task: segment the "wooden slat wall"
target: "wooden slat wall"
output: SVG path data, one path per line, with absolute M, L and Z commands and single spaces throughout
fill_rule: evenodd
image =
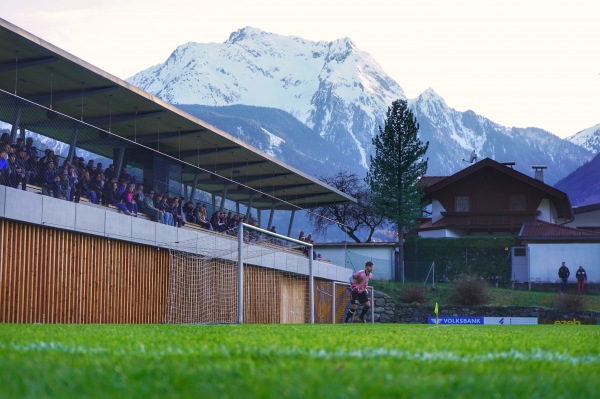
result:
M 11 323 L 162 323 L 168 285 L 169 261 L 168 250 L 80 234 L 0 219 L 0 322 Z

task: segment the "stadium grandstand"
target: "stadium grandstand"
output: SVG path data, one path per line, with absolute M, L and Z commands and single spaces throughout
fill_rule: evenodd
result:
M 228 211 L 255 228 L 211 229 L 192 223 L 158 223 L 160 218 L 129 208 L 123 208 L 71 188 L 61 195 L 62 172 L 56 164 L 56 190 L 44 186 L 43 171 L 6 174 L 0 192 L 0 322 L 23 323 L 92 323 L 333 322 L 345 309 L 333 310 L 329 307 L 336 292 L 335 281 L 347 281 L 348 269 L 312 259 L 312 246 L 266 230 L 271 226 L 276 211 L 290 216 L 286 234 L 290 235 L 295 214 L 326 204 L 355 202 L 350 196 L 255 149 L 236 138 L 119 79 L 0 18 L 0 128 L 9 163 L 21 150 L 42 160 L 50 146 L 54 163 L 83 169 L 82 161 L 97 166 L 100 172 L 111 164 L 115 181 L 142 187 L 144 191 L 184 202 L 208 204 L 209 214 Z M 252 292 L 261 292 L 267 296 L 257 303 Z M 207 297 L 216 299 L 208 305 Z M 268 301 L 273 309 L 263 306 Z

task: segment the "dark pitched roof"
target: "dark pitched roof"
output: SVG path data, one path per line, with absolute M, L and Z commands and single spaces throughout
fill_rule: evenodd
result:
M 432 182 L 424 188 L 424 197 L 429 197 L 437 191 L 442 189 L 456 182 L 480 171 L 486 168 L 492 168 L 538 189 L 555 200 L 559 215 L 564 218 L 574 218 L 573 211 L 570 200 L 567 194 L 532 177 L 526 175 L 510 167 L 489 158 L 486 158 L 448 177 L 440 179 L 440 177 L 430 177 L 424 176 L 425 182 Z
M 449 176 L 423 176 L 418 180 L 417 185 L 418 186 L 425 188 L 435 184 L 447 178 Z
M 535 222 L 522 224 L 523 225 L 518 237 L 523 241 L 573 241 L 600 242 L 600 232 L 578 229 L 560 225 L 538 220 Z

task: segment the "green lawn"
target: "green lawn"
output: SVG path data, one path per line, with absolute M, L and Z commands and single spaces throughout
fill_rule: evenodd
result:
M 503 288 L 498 288 L 487 286 L 488 305 L 501 306 L 511 306 L 544 307 L 551 308 L 555 306 L 554 302 L 557 292 L 548 292 L 519 290 Z M 431 285 L 425 286 L 422 284 L 408 284 L 404 286 L 400 283 L 388 281 L 374 281 L 373 285 L 375 289 L 386 293 L 395 299 L 399 298 L 403 287 L 413 287 L 417 286 L 422 287 L 427 290 L 427 303 L 433 306 L 437 301 L 440 305 L 448 303 L 448 299 L 455 283 L 437 283 L 435 290 L 431 290 Z M 587 310 L 600 311 L 600 295 L 595 295 L 587 294 L 584 296 L 585 302 L 583 309 Z
M 220 325 L 198 326 L 148 325 L 18 325 L 2 324 L 0 330 L 0 397 L 5 398 L 133 398 L 137 397 L 150 398 L 362 398 L 589 398 L 600 397 L 600 326 L 442 326 L 420 325 Z

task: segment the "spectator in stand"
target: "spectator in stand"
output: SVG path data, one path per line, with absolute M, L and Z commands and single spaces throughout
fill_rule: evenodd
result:
M 58 198 L 66 200 L 70 200 L 70 189 L 68 175 L 67 173 L 63 171 L 60 174 L 57 181 L 57 192 L 58 196 L 55 198 Z
M 206 218 L 206 212 L 203 212 L 202 209 L 203 209 L 200 205 L 200 203 L 197 203 L 197 205 L 193 212 L 196 222 L 199 225 L 203 228 L 210 230 L 210 224 Z M 207 209 L 204 206 L 204 211 Z
M 41 175 L 40 165 L 38 161 L 39 161 L 37 150 L 35 150 L 29 155 L 27 160 L 25 169 L 30 172 L 30 176 L 29 181 L 32 184 L 37 185 L 41 185 L 40 181 Z
M 250 230 L 249 235 L 249 239 L 250 241 L 259 242 L 263 241 L 265 238 L 264 234 L 259 232 L 255 230 Z M 258 221 L 256 220 L 252 220 L 251 225 L 255 227 L 260 227 Z
M 90 174 L 87 170 L 83 172 L 83 177 L 79 181 L 77 185 L 77 189 L 80 194 L 85 196 L 90 199 L 93 204 L 97 204 L 99 203 L 97 194 L 92 185 L 92 181 L 90 177 Z
M 54 155 L 52 151 L 52 150 L 47 148 L 47 149 L 44 150 L 44 156 L 41 157 L 39 161 L 40 163 L 44 165 L 48 163 L 49 161 L 53 161 Z
M 127 183 L 128 184 L 133 182 L 133 179 L 131 175 L 127 172 L 127 169 L 124 165 L 121 169 L 119 176 L 119 180 L 125 180 Z
M 95 169 L 94 165 L 94 161 L 93 160 L 89 160 L 85 168 L 90 174 L 90 175 L 94 173 Z
M 160 212 L 158 221 L 161 223 L 166 224 L 168 225 L 167 214 L 165 211 L 162 200 L 163 198 L 162 194 L 158 193 L 156 196 L 153 200 L 155 208 Z
M 298 238 L 299 241 L 303 241 L 304 243 L 305 239 L 305 235 L 304 231 L 301 231 Z
M 202 214 L 204 221 L 205 219 L 208 223 L 208 220 L 206 204 L 202 204 L 201 214 Z
M 82 168 L 80 158 L 76 156 L 75 156 L 72 158 L 71 165 L 74 166 L 78 173 L 78 174 L 81 172 L 81 176 L 83 176 L 83 171 L 81 171 Z
M 119 183 L 118 190 L 120 195 L 123 195 L 126 191 L 128 186 L 128 182 L 127 181 L 123 179 L 119 179 Z
M 211 225 L 213 230 L 219 232 L 225 231 L 224 230 L 224 226 L 222 222 L 221 221 L 221 212 L 217 211 L 216 210 L 211 217 L 210 221 L 210 225 Z
M 145 198 L 144 187 L 143 183 L 138 183 L 136 189 L 134 193 L 134 199 L 137 205 L 139 212 L 145 212 Z
M 225 221 L 226 224 L 228 229 L 231 224 L 233 220 L 233 216 L 232 211 L 228 211 Z
M 229 230 L 236 230 L 239 224 L 239 217 L 236 213 L 236 215 L 234 215 L 228 223 L 227 228 Z
M 109 182 L 111 182 L 114 177 L 116 177 L 116 173 L 115 166 L 114 164 L 110 164 L 108 168 L 104 171 L 105 180 Z
M 13 152 L 8 154 L 8 184 L 10 187 L 17 188 L 20 183 L 22 188 L 24 190 L 26 189 L 25 176 L 25 169 L 17 163 L 16 158 L 16 154 Z
M 60 164 L 60 156 L 56 154 L 53 155 L 53 160 L 55 172 L 59 177 L 62 172 L 62 167 Z
M 156 207 L 164 212 L 165 221 L 167 225 L 173 226 L 175 225 L 173 215 L 171 211 L 172 209 L 171 204 L 168 203 L 168 199 L 166 195 L 162 195 L 162 199 L 158 205 Z
M 125 190 L 121 195 L 122 201 L 132 216 L 137 217 L 138 215 L 138 208 L 134 198 L 134 188 L 135 188 L 134 184 L 128 184 Z
M 17 153 L 21 151 L 21 150 L 25 148 L 25 145 L 23 139 L 24 138 L 18 137 L 16 140 L 14 147 L 15 147 Z
M 144 212 L 149 216 L 151 220 L 163 223 L 161 212 L 155 207 L 154 202 L 154 190 L 150 190 L 144 197 L 143 202 L 144 208 Z
M 180 201 L 176 196 L 173 200 L 171 207 L 171 212 L 173 216 L 174 223 L 176 227 L 183 227 L 185 224 L 185 218 L 182 212 L 180 204 Z
M 107 190 L 105 190 L 104 194 L 107 204 L 111 205 L 117 208 L 121 212 L 129 216 L 131 213 L 127 208 L 122 202 L 121 197 L 118 190 L 118 185 L 116 182 L 112 182 L 111 186 L 107 186 Z
M 185 218 L 185 221 L 191 223 L 195 223 L 194 210 L 193 204 L 191 201 L 187 201 L 182 208 L 182 211 Z
M 4 149 L 6 145 L 11 145 L 11 141 L 10 137 L 8 133 L 3 133 L 0 137 L 0 144 Z
M 66 159 L 65 159 L 62 164 L 60 169 L 60 173 L 64 172 L 68 172 L 66 173 L 69 174 L 69 168 L 71 165 L 71 163 Z
M 79 177 L 73 165 L 68 166 L 68 172 L 67 174 L 69 182 L 69 192 L 68 201 L 73 201 L 77 203 L 80 201 L 81 193 L 80 193 L 78 184 L 79 182 Z
M 101 172 L 101 174 L 97 174 L 94 179 L 91 180 L 90 187 L 95 193 L 98 203 L 102 203 L 103 205 L 107 205 L 106 200 L 105 202 L 104 197 L 105 183 L 104 176 Z
M 103 174 L 104 173 L 103 168 L 103 164 L 99 162 L 96 165 L 96 167 L 93 172 L 93 173 L 90 174 L 90 178 L 94 180 L 95 176 L 101 173 Z
M 32 157 L 34 153 L 37 155 L 37 148 L 33 146 L 33 139 L 30 137 L 29 136 L 26 140 L 25 147 L 27 154 L 30 157 Z
M 22 189 L 26 191 L 26 185 L 30 183 L 32 175 L 32 173 L 29 169 L 29 165 L 28 163 L 29 157 L 24 146 L 23 148 L 19 150 L 16 160 L 16 164 L 23 169 L 25 174 L 24 181 L 22 185 Z
M 52 160 L 49 160 L 45 165 L 45 167 L 42 172 L 41 182 L 42 184 L 42 194 L 49 196 L 51 195 L 56 198 L 59 196 L 59 189 L 58 182 L 59 178 L 56 174 L 54 170 L 54 164 Z
M 2 150 L 0 152 L 0 184 L 3 185 L 8 185 L 8 176 L 9 172 L 8 163 L 8 154 L 6 151 Z

